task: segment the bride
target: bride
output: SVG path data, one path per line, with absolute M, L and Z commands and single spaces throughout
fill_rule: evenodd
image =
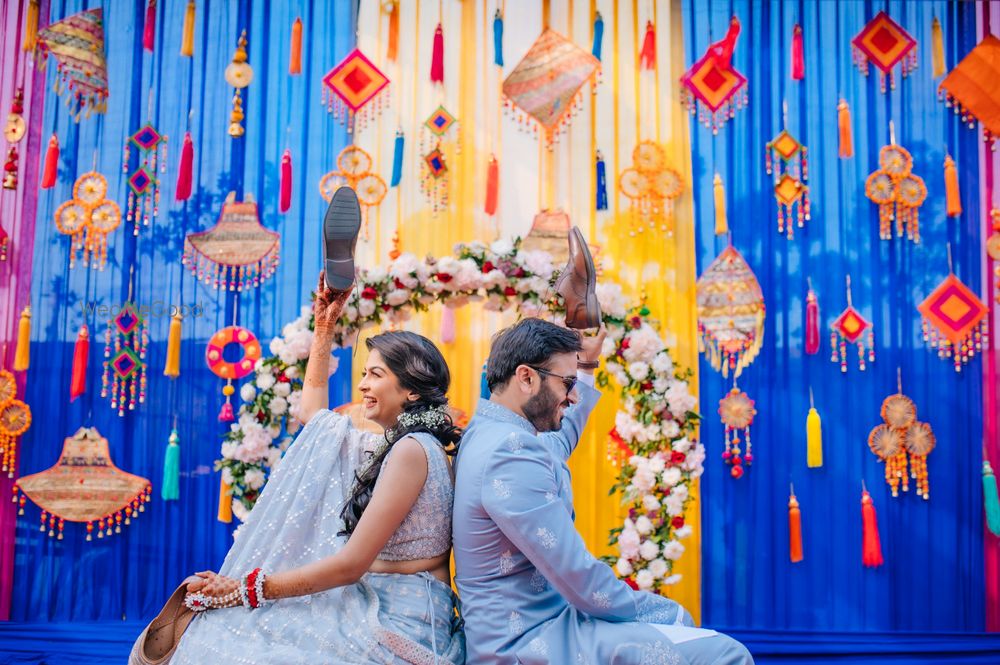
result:
M 385 429 L 383 437 L 354 430 L 348 417 L 328 410 L 328 369 L 334 330 L 353 281 L 353 249 L 361 219 L 355 193 L 344 187 L 336 193 L 324 221 L 327 276 L 321 274 L 314 306 L 315 332 L 304 381 L 299 418 L 306 425 L 270 479 L 217 574 L 204 571 L 187 584 L 185 603 L 197 612 L 172 655 L 171 665 L 214 663 L 403 663 L 461 665 L 465 658 L 465 643 L 450 581 L 451 518 L 454 487 L 449 456 L 455 453 L 461 433 L 446 411 L 450 373 L 441 352 L 427 339 L 411 332 L 386 332 L 367 339 L 368 355 L 360 385 L 365 416 Z

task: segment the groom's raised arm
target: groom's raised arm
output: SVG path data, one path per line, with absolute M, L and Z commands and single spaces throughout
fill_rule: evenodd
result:
M 577 445 L 591 413 L 601 396 L 601 392 L 594 387 L 594 375 L 584 372 L 578 372 L 578 382 L 576 388 L 580 397 L 579 401 L 564 412 L 561 428 L 557 431 L 543 433 L 538 436 L 564 460 L 568 459 Z

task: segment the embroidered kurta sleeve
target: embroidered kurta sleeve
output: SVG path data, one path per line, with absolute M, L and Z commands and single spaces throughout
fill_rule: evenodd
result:
M 580 401 L 565 411 L 561 427 L 559 431 L 543 433 L 538 437 L 564 460 L 568 459 L 577 445 L 590 414 L 601 396 L 601 392 L 592 386 L 593 376 L 580 373 L 576 389 L 580 396 Z

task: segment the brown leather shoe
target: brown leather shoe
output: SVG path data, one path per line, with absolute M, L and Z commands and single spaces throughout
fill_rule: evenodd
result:
M 200 578 L 191 575 L 173 592 L 161 611 L 146 628 L 135 642 L 129 658 L 129 665 L 166 665 L 170 660 L 184 632 L 196 614 L 184 604 L 187 586 Z
M 566 311 L 566 325 L 571 328 L 578 329 L 598 328 L 601 323 L 601 314 L 596 292 L 596 270 L 586 242 L 579 228 L 574 226 L 569 232 L 569 259 L 567 265 L 556 281 L 555 289 L 564 299 Z

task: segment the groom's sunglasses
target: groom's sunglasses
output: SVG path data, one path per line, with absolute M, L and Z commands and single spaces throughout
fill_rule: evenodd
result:
M 567 396 L 572 392 L 578 380 L 576 376 L 569 377 L 558 374 L 542 368 L 530 365 L 525 365 L 541 374 L 559 379 L 565 387 Z

